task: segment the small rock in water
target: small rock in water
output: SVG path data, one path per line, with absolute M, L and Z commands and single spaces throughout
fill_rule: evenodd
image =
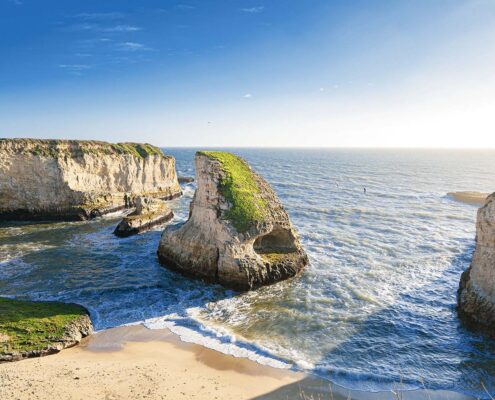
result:
M 115 229 L 114 234 L 120 237 L 127 237 L 150 229 L 155 226 L 168 222 L 174 215 L 172 211 L 163 200 L 149 197 L 139 196 L 133 199 L 133 203 L 135 204 L 135 211 L 123 218 L 123 219 Z

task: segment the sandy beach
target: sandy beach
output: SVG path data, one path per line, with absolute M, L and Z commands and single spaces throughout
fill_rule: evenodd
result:
M 447 195 L 451 197 L 456 201 L 468 204 L 480 206 L 484 205 L 485 201 L 489 194 L 490 193 L 470 192 L 451 192 Z
M 107 329 L 88 337 L 79 345 L 54 355 L 11 363 L 0 364 L 0 399 L 31 400 L 70 400 L 199 399 L 225 400 L 229 399 L 278 400 L 397 400 L 396 395 L 390 391 L 382 392 L 370 392 L 347 389 L 310 375 L 290 370 L 279 369 L 261 365 L 247 359 L 233 357 L 198 345 L 183 342 L 174 334 L 167 330 L 150 330 L 140 325 Z M 448 391 L 413 390 L 400 392 L 401 399 L 414 400 L 473 400 L 471 397 Z
M 141 326 L 133 326 L 112 329 L 98 333 L 88 338 L 80 345 L 51 356 L 29 359 L 14 363 L 0 364 L 0 399 L 107 399 L 247 399 L 259 397 L 286 385 L 292 384 L 304 378 L 305 374 L 262 366 L 246 359 L 235 358 L 197 345 L 182 342 L 173 334 L 165 330 L 149 330 Z

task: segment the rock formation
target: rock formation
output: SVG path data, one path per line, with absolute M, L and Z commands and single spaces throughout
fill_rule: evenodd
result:
M 183 224 L 169 227 L 163 233 L 158 252 L 161 263 L 186 275 L 218 283 L 228 287 L 243 290 L 253 289 L 263 285 L 271 284 L 296 275 L 307 263 L 308 259 L 300 244 L 298 236 L 289 219 L 288 215 L 267 182 L 251 170 L 248 164 L 240 158 L 232 154 L 224 152 L 198 152 L 195 159 L 197 187 L 191 206 L 189 220 Z
M 488 197 L 484 206 L 479 209 L 477 214 L 476 235 L 476 247 L 470 267 L 462 274 L 458 296 L 458 302 L 460 314 L 481 325 L 491 328 L 495 328 L 495 192 Z
M 26 358 L 43 356 L 56 353 L 63 349 L 76 345 L 85 337 L 93 332 L 92 324 L 87 310 L 83 307 L 76 304 L 70 304 L 55 302 L 37 302 L 0 298 L 0 362 L 17 361 Z
M 87 219 L 124 208 L 129 196 L 143 195 L 168 199 L 178 197 L 181 193 L 176 174 L 174 157 L 166 156 L 156 147 L 146 144 L 123 143 L 115 144 L 93 141 L 14 139 L 0 139 L 0 219 L 36 219 L 81 220 Z
M 174 215 L 172 211 L 163 200 L 147 197 L 139 196 L 134 199 L 135 211 L 123 218 L 113 233 L 120 237 L 127 237 L 150 229 L 155 226 L 162 224 L 172 219 Z

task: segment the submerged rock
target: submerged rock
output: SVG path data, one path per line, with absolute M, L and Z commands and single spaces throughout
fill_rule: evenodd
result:
M 189 183 L 194 182 L 194 178 L 193 177 L 179 176 L 178 178 L 178 182 L 181 183 Z
M 476 247 L 470 267 L 462 274 L 458 295 L 458 307 L 460 314 L 481 325 L 491 328 L 495 328 L 495 192 L 488 197 L 484 206 L 479 209 L 477 214 L 476 235 Z
M 147 197 L 139 196 L 134 199 L 135 211 L 123 218 L 123 219 L 115 229 L 114 234 L 120 237 L 127 237 L 150 229 L 155 226 L 165 223 L 172 219 L 174 215 L 172 211 L 163 200 Z
M 288 215 L 268 183 L 250 169 L 249 165 L 242 159 L 229 152 L 196 152 L 195 163 L 196 167 L 197 189 L 191 204 L 189 220 L 183 224 L 169 227 L 163 232 L 158 251 L 160 262 L 170 268 L 190 276 L 216 282 L 228 287 L 243 290 L 247 290 L 274 283 L 296 275 L 309 262 L 306 255 L 300 244 L 299 238 L 289 219 Z
M 63 349 L 76 345 L 86 336 L 92 333 L 93 329 L 88 311 L 80 305 L 55 302 L 37 302 L 0 298 L 0 362 L 17 361 L 26 358 L 43 356 L 56 353 Z
M 17 139 L 0 139 L 0 219 L 7 220 L 32 219 L 55 220 L 85 220 L 125 208 L 127 196 L 143 195 L 167 199 L 182 195 L 176 174 L 174 158 L 163 154 L 159 148 L 147 144 L 125 143 L 114 144 L 97 141 Z

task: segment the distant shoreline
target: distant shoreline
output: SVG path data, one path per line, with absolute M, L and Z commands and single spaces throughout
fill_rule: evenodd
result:
M 489 194 L 490 193 L 470 192 L 449 192 L 447 195 L 451 197 L 453 200 L 467 204 L 475 205 L 480 206 L 484 205 L 485 201 Z

